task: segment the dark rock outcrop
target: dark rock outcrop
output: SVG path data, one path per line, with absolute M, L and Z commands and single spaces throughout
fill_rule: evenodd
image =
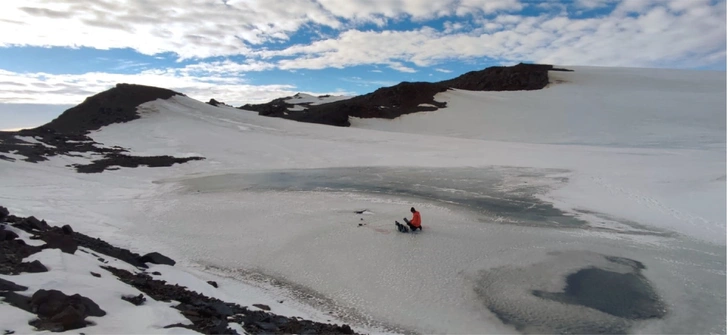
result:
M 41 235 L 41 239 L 47 243 L 42 247 L 45 249 L 59 249 L 65 253 L 74 254 L 78 248 L 78 243 L 74 240 L 72 236 L 67 235 L 57 231 L 50 231 Z
M 177 301 L 181 303 L 174 307 L 193 323 L 193 325 L 170 325 L 164 328 L 181 327 L 208 334 L 231 334 L 235 333 L 228 326 L 229 322 L 241 323 L 248 334 L 289 334 L 293 333 L 304 334 L 355 334 L 348 325 L 326 324 L 280 316 L 260 310 L 253 311 L 239 305 L 208 297 L 178 285 L 171 285 L 161 280 L 156 280 L 144 273 L 134 274 L 128 271 L 111 267 L 103 268 L 115 275 L 122 281 L 133 286 L 157 301 Z
M 54 120 L 41 127 L 58 133 L 73 134 L 86 134 L 90 131 L 99 129 L 104 126 L 131 121 L 140 118 L 137 108 L 141 104 L 159 99 L 168 99 L 173 96 L 183 94 L 166 89 L 155 87 L 121 83 L 108 90 L 87 98 L 79 105 L 67 110 Z
M 18 266 L 19 272 L 37 273 L 48 272 L 48 270 L 40 261 L 36 260 L 33 261 L 29 263 L 21 263 L 19 267 Z
M 391 87 L 383 87 L 371 93 L 345 100 L 317 105 L 309 105 L 304 111 L 291 111 L 287 109 L 294 106 L 285 102 L 289 97 L 276 99 L 268 103 L 241 106 L 240 109 L 256 111 L 261 115 L 284 118 L 302 122 L 316 123 L 337 126 L 350 126 L 349 117 L 393 119 L 402 115 L 419 112 L 433 111 L 446 107 L 446 103 L 435 101 L 434 96 L 451 88 L 464 90 L 493 91 L 534 90 L 542 89 L 549 84 L 548 71 L 570 71 L 563 69 L 555 69 L 552 65 L 532 64 L 519 64 L 507 67 L 501 66 L 487 68 L 483 70 L 469 72 L 453 79 L 433 83 L 425 82 L 404 82 Z
M 9 214 L 9 210 L 5 207 L 0 206 L 0 221 L 4 220 Z
M 235 334 L 229 327 L 229 322 L 241 323 L 246 332 L 250 334 L 288 334 L 292 333 L 309 334 L 353 334 L 352 329 L 347 325 L 326 324 L 305 320 L 280 316 L 261 310 L 254 311 L 236 304 L 229 303 L 194 292 L 182 286 L 168 284 L 164 281 L 154 279 L 145 273 L 134 273 L 108 266 L 101 266 L 122 281 L 145 293 L 138 296 L 121 297 L 125 300 L 136 305 L 144 302 L 147 296 L 159 301 L 177 301 L 181 303 L 175 307 L 194 324 L 192 325 L 171 325 L 164 328 L 181 327 L 208 334 Z M 0 282 L 0 295 L 4 302 L 32 313 L 38 314 L 39 318 L 29 323 L 40 330 L 61 331 L 80 328 L 90 324 L 84 319 L 88 316 L 102 316 L 106 313 L 95 302 L 79 295 L 68 296 L 61 292 L 40 290 L 30 298 L 4 289 L 26 289 L 11 282 Z M 63 228 L 48 226 L 45 230 L 39 231 L 34 229 L 26 218 L 9 215 L 5 221 L 12 223 L 18 228 L 37 235 L 38 239 L 47 239 L 58 236 L 71 237 L 80 245 L 94 252 L 78 249 L 101 259 L 97 254 L 102 254 L 118 258 L 138 267 L 146 267 L 141 261 L 142 257 L 128 250 L 115 247 L 99 239 L 95 239 L 77 232 L 65 235 Z M 17 270 L 32 263 L 46 269 L 40 262 L 21 263 L 22 259 L 44 247 L 27 246 L 22 240 L 0 241 L 0 273 L 8 274 L 22 272 Z M 145 256 L 166 262 L 173 261 L 156 252 Z M 264 305 L 258 305 L 259 309 L 269 307 Z M 9 264 L 9 271 L 2 271 Z M 95 277 L 101 276 L 92 272 Z
M 23 240 L 17 239 L 13 239 L 11 240 L 4 240 L 0 241 L 0 274 L 11 275 L 18 274 L 22 272 L 43 272 L 48 270 L 38 261 L 36 261 L 29 263 L 24 263 L 23 259 L 42 250 L 40 247 L 30 246 L 26 244 Z
M 94 316 L 101 317 L 107 314 L 98 305 L 90 299 L 77 294 L 70 296 L 56 290 L 45 290 L 41 289 L 34 293 L 30 300 L 30 304 L 32 311 L 38 315 L 40 319 L 29 322 L 30 324 L 41 330 L 59 331 L 63 331 L 81 328 L 87 325 L 85 318 L 89 316 Z
M 116 87 L 88 98 L 79 105 L 67 110 L 54 120 L 42 126 L 32 129 L 26 129 L 15 132 L 0 132 L 0 153 L 11 153 L 25 157 L 24 161 L 35 163 L 46 160 L 50 157 L 60 155 L 79 157 L 78 153 L 89 153 L 104 157 L 87 164 L 68 165 L 78 171 L 87 173 L 102 172 L 113 166 L 128 167 L 132 168 L 142 165 L 153 167 L 165 167 L 194 160 L 205 159 L 201 157 L 184 157 L 158 156 L 150 157 L 129 155 L 127 149 L 118 146 L 106 147 L 86 135 L 90 132 L 115 123 L 122 123 L 141 118 L 136 108 L 141 104 L 159 99 L 167 99 L 181 93 L 155 87 L 127 84 L 117 84 Z M 9 157 L 3 156 L 5 160 L 16 161 Z
M 218 101 L 215 99 L 211 99 L 206 103 L 213 106 L 229 106 L 229 105 L 223 102 Z
M 153 252 L 147 254 L 140 258 L 140 261 L 144 263 L 150 263 L 157 264 L 168 265 L 172 266 L 176 264 L 176 262 L 170 258 L 163 255 L 157 252 Z
M 218 288 L 218 284 L 214 281 L 207 281 L 208 284 L 216 288 Z
M 122 296 L 121 299 L 125 301 L 129 302 L 135 305 L 135 306 L 139 306 L 143 304 L 146 300 L 146 299 L 143 294 L 141 294 L 137 296 Z
M 20 285 L 18 285 L 13 282 L 6 280 L 0 278 L 0 291 L 24 291 L 28 289 L 27 287 Z
M 252 306 L 259 308 L 266 311 L 270 311 L 271 309 L 268 305 L 262 304 L 253 304 Z
M 175 157 L 166 155 L 162 156 L 132 156 L 124 154 L 108 154 L 104 159 L 95 160 L 89 164 L 76 164 L 72 165 L 79 173 L 100 173 L 106 170 L 110 170 L 110 167 L 115 166 L 131 168 L 135 168 L 140 166 L 157 167 L 167 167 L 178 163 L 182 163 L 204 159 L 204 157 Z

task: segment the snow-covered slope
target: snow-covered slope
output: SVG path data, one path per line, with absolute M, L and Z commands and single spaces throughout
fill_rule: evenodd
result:
M 142 104 L 142 118 L 125 124 L 113 124 L 89 135 L 98 142 L 130 148 L 134 155 L 202 156 L 207 159 L 164 168 L 135 168 L 82 176 L 63 166 L 76 158 L 54 157 L 40 164 L 0 162 L 0 198 L 16 213 L 75 223 L 73 228 L 134 250 L 150 245 L 184 265 L 259 286 L 335 314 L 335 318 L 369 330 L 468 333 L 552 332 L 578 330 L 591 333 L 599 329 L 653 333 L 725 332 L 725 88 L 724 73 L 649 70 L 576 68 L 576 73 L 557 73 L 551 78 L 565 80 L 541 91 L 496 93 L 453 91 L 441 94 L 449 108 L 387 120 L 356 120 L 353 128 L 341 128 L 263 117 L 232 108 L 211 106 L 182 96 Z M 662 318 L 630 319 L 578 304 L 564 304 L 535 296 L 533 292 L 560 292 L 568 275 L 592 267 L 648 280 L 668 310 Z M 416 236 L 395 233 L 393 221 L 408 215 L 412 205 L 422 212 L 425 230 Z M 620 295 L 619 280 L 607 292 Z M 354 213 L 367 208 L 369 216 Z M 644 264 L 644 269 L 624 264 Z
M 320 96 L 314 96 L 309 94 L 303 93 L 298 93 L 289 99 L 283 101 L 286 103 L 296 105 L 318 105 L 337 101 L 344 100 L 351 98 L 350 96 L 332 96 L 328 95 Z
M 378 119 L 352 119 L 352 127 L 402 132 L 450 136 L 467 138 L 518 142 L 629 147 L 678 148 L 713 148 L 725 151 L 726 91 L 726 77 L 724 72 L 626 68 L 571 67 L 575 72 L 550 71 L 549 76 L 552 84 L 543 90 L 512 92 L 481 92 L 454 90 L 438 94 L 435 100 L 447 102 L 448 107 L 434 112 L 404 115 L 394 120 Z

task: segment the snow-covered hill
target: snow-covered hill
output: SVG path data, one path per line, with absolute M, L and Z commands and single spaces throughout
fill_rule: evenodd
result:
M 75 229 L 133 250 L 157 250 L 180 262 L 175 266 L 261 288 L 275 300 L 280 295 L 297 302 L 298 310 L 332 312 L 333 318 L 364 330 L 435 333 L 592 332 L 692 333 L 725 332 L 725 236 L 726 232 L 725 73 L 576 67 L 576 72 L 551 74 L 552 85 L 542 90 L 525 92 L 489 92 L 447 91 L 436 96 L 449 104 L 434 112 L 410 114 L 393 120 L 353 120 L 349 129 L 265 117 L 226 106 L 215 107 L 180 95 L 140 105 L 141 119 L 109 125 L 88 134 L 95 142 L 129 149 L 129 154 L 206 158 L 162 168 L 122 168 L 95 174 L 79 174 L 64 165 L 88 161 L 85 157 L 56 156 L 38 163 L 0 161 L 0 198 L 12 211 L 58 222 L 73 222 Z M 425 229 L 415 236 L 396 233 L 393 222 L 409 215 L 410 206 L 421 210 Z M 593 286 L 594 291 L 563 291 L 569 285 Z

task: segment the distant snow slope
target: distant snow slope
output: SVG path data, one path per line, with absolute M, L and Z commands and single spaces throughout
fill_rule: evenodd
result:
M 623 147 L 685 148 L 713 148 L 725 151 L 726 113 L 726 72 L 625 68 L 568 67 L 576 72 L 551 71 L 549 75 L 552 84 L 543 90 L 514 92 L 481 92 L 454 90 L 438 94 L 435 100 L 447 102 L 448 107 L 434 112 L 404 115 L 394 120 L 376 119 L 351 119 L 352 127 L 412 133 L 429 134 L 478 139 L 534 143 L 575 144 Z
M 351 98 L 350 96 L 314 96 L 309 94 L 303 93 L 298 93 L 291 98 L 284 101 L 285 103 L 294 105 L 295 106 L 288 109 L 291 111 L 300 111 L 305 110 L 307 105 L 318 105 L 337 101 L 344 100 Z
M 313 305 L 339 319 L 378 333 L 381 329 L 427 333 L 510 333 L 516 330 L 490 313 L 473 289 L 485 273 L 496 281 L 501 306 L 546 320 L 581 319 L 597 322 L 614 319 L 582 308 L 535 300 L 530 289 L 557 291 L 564 287 L 563 276 L 590 264 L 585 251 L 636 259 L 647 266 L 645 273 L 670 308 L 666 319 L 636 323 L 638 333 L 725 333 L 725 251 L 726 219 L 725 90 L 724 73 L 654 70 L 577 68 L 575 73 L 555 73 L 552 79 L 566 80 L 540 91 L 498 93 L 453 91 L 441 95 L 450 107 L 434 112 L 409 115 L 393 120 L 359 120 L 349 129 L 263 117 L 228 107 L 213 107 L 182 95 L 141 105 L 142 119 L 111 125 L 89 135 L 99 143 L 128 147 L 133 155 L 200 155 L 207 160 L 160 168 L 123 169 L 81 176 L 64 165 L 84 158 L 54 157 L 48 162 L 31 164 L 0 161 L 0 199 L 14 212 L 74 224 L 73 228 L 134 250 L 156 250 L 178 261 L 176 268 L 218 269 L 234 279 L 250 282 L 262 278 L 271 288 L 296 291 L 273 309 L 289 308 L 289 299 L 314 300 Z M 461 196 L 528 193 L 526 205 L 537 206 L 536 197 L 588 222 L 585 226 L 549 228 L 552 223 L 519 225 L 512 218 L 482 213 L 409 192 L 431 184 L 437 180 L 438 192 Z M 395 234 L 393 221 L 409 215 L 411 205 L 422 209 L 425 230 L 417 236 Z M 339 176 L 334 187 L 326 184 L 329 168 L 349 168 L 350 175 Z M 476 190 L 459 188 L 458 184 L 481 185 L 482 179 L 461 175 L 464 168 L 491 182 Z M 320 319 L 326 316 L 295 304 L 292 309 Z M 324 177 L 312 181 L 306 173 L 312 169 Z M 353 211 L 367 209 L 373 214 L 358 217 Z

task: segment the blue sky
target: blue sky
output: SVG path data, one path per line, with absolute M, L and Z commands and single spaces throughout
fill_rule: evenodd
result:
M 494 65 L 536 62 L 569 65 L 672 68 L 726 71 L 726 2 L 714 0 L 579 0 L 557 1 L 508 0 L 183 0 L 154 1 L 134 0 L 30 0 L 1 2 L 0 9 L 0 99 L 0 129 L 34 126 L 47 121 L 64 109 L 121 81 L 175 89 L 203 101 L 213 98 L 236 105 L 263 101 L 300 92 L 319 94 L 362 94 L 403 81 L 437 81 Z

